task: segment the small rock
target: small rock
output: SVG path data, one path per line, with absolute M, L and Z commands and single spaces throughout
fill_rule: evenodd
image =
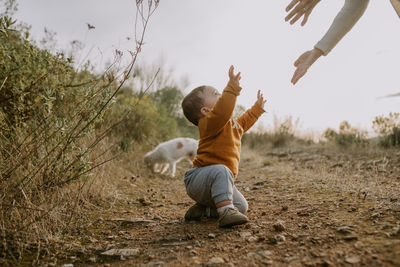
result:
M 370 216 L 370 220 L 371 218 L 372 220 L 377 218 L 381 216 L 381 214 L 382 213 L 378 212 L 373 214 Z
M 251 191 L 250 190 L 250 188 L 249 187 L 245 187 L 244 191 L 247 192 Z
M 277 221 L 277 222 L 273 224 L 273 229 L 274 227 L 275 231 L 279 231 L 279 232 L 287 230 L 286 229 L 284 225 L 284 221 L 280 220 Z
M 270 258 L 268 257 L 272 255 L 272 252 L 268 250 L 262 250 L 264 251 L 259 251 L 256 253 L 265 258 Z
M 281 235 L 277 235 L 273 237 L 268 238 L 270 239 L 268 240 L 270 244 L 274 245 L 281 242 L 285 242 L 286 240 L 285 236 Z
M 251 236 L 246 240 L 249 242 L 255 242 L 259 239 L 257 237 Z
M 214 257 L 210 259 L 207 263 L 207 265 L 222 264 L 226 262 L 222 259 L 224 258 L 218 257 Z
M 197 240 L 196 239 L 193 243 L 193 246 L 196 247 L 201 247 L 201 243 Z
M 241 238 L 246 238 L 251 236 L 253 234 L 250 232 L 240 232 L 239 234 Z
M 166 263 L 162 261 L 158 260 L 154 261 L 151 261 L 149 262 L 144 266 L 151 267 L 165 266 Z
M 192 257 L 198 255 L 197 251 L 194 250 L 190 250 L 189 253 L 190 256 Z
M 342 226 L 344 227 L 339 227 L 335 230 L 338 230 L 336 231 L 342 234 L 349 234 L 353 232 L 351 228 L 347 226 Z
M 283 235 L 278 235 L 275 237 L 278 242 L 285 242 L 286 240 L 285 236 Z
M 360 260 L 359 256 L 353 255 L 351 256 L 349 256 L 345 258 L 345 262 L 352 264 L 355 264 L 360 262 Z
M 282 211 L 287 211 L 288 210 L 288 206 L 284 205 L 286 206 L 282 206 Z
M 124 256 L 122 257 L 134 256 L 138 254 L 139 253 L 139 249 L 137 248 L 133 249 L 111 249 L 106 251 L 102 253 L 101 254 L 101 255 L 112 256 Z
M 269 244 L 274 245 L 278 243 L 278 240 L 274 237 L 270 237 L 268 240 Z
M 287 258 L 286 256 L 283 260 L 285 263 L 289 263 L 299 258 L 296 256 L 289 256 Z
M 71 263 L 72 264 L 64 264 L 63 267 L 71 267 L 75 266 Z
M 213 239 L 217 236 L 213 233 L 209 233 L 208 236 L 210 239 Z
M 153 220 L 161 220 L 163 219 L 159 216 L 155 215 L 153 218 Z
M 144 206 L 148 206 L 152 205 L 152 202 L 143 197 L 141 198 L 139 198 L 138 201 Z
M 262 257 L 258 254 L 254 252 L 249 252 L 249 254 L 248 252 L 246 256 L 249 258 L 252 258 L 257 260 L 261 258 Z
M 343 240 L 348 241 L 358 240 L 358 237 L 353 235 L 349 236 L 347 236 L 343 237 Z

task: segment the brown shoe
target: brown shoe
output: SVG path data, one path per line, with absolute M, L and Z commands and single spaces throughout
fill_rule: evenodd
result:
M 201 217 L 205 215 L 206 211 L 206 206 L 196 203 L 196 204 L 189 208 L 184 217 L 185 219 L 185 221 L 191 221 L 195 220 L 197 221 L 201 220 Z
M 228 208 L 224 210 L 224 212 L 220 215 L 219 222 L 219 227 L 230 227 L 236 225 L 240 225 L 248 222 L 248 217 L 243 214 L 239 212 L 236 208 Z

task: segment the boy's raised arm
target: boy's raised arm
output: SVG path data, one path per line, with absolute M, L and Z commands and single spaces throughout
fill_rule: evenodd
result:
M 223 91 L 221 96 L 216 103 L 211 111 L 207 115 L 207 128 L 211 134 L 217 133 L 218 131 L 222 129 L 232 116 L 236 102 L 236 97 L 240 94 L 241 88 L 239 82 L 241 78 L 241 74 L 239 71 L 235 76 L 234 71 L 234 67 L 230 65 L 229 72 L 229 81 L 227 85 Z
M 245 132 L 250 129 L 261 115 L 265 112 L 264 107 L 266 100 L 264 99 L 263 95 L 259 89 L 257 95 L 257 100 L 253 106 L 249 109 L 241 116 L 237 119 L 238 122 L 242 127 L 244 131 Z

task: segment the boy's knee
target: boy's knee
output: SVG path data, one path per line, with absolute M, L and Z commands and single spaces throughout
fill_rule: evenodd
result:
M 213 165 L 214 170 L 218 177 L 219 176 L 223 176 L 227 177 L 231 179 L 233 179 L 233 175 L 229 168 L 224 165 L 220 164 L 216 164 L 218 165 Z

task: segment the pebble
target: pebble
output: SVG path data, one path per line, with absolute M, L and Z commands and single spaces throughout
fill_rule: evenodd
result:
M 251 236 L 246 240 L 249 242 L 255 242 L 259 239 L 257 237 Z
M 298 257 L 296 256 L 289 256 L 287 257 L 286 257 L 282 260 L 286 263 L 289 263 L 298 259 Z
M 189 255 L 193 257 L 194 256 L 198 255 L 197 251 L 193 250 L 190 250 L 189 253 Z
M 256 253 L 265 258 L 270 258 L 268 257 L 272 255 L 272 252 L 268 250 L 262 250 L 264 251 L 259 251 Z
M 339 227 L 335 230 L 338 230 L 336 231 L 342 234 L 349 234 L 353 232 L 351 228 L 347 226 L 341 226 L 343 227 Z
M 195 240 L 193 243 L 193 246 L 196 247 L 201 247 L 201 243 L 199 241 Z
M 349 256 L 345 258 L 345 262 L 352 264 L 355 264 L 360 262 L 360 257 L 355 255 L 351 255 L 353 256 Z
M 209 233 L 208 236 L 208 238 L 213 239 L 217 236 L 213 233 Z
M 101 254 L 101 255 L 112 256 L 123 256 L 125 257 L 130 256 L 134 256 L 138 254 L 139 253 L 139 249 L 137 248 L 133 249 L 111 249 L 106 251 L 102 253 Z
M 274 227 L 275 231 L 277 231 L 281 232 L 286 230 L 285 226 L 284 225 L 284 221 L 280 220 L 279 220 L 273 224 L 273 229 Z
M 251 236 L 253 234 L 250 232 L 240 232 L 239 234 L 241 238 L 246 238 Z
M 358 240 L 358 237 L 354 235 L 350 235 L 352 236 L 347 236 L 343 237 L 343 240 L 348 241 Z
M 286 240 L 285 236 L 283 235 L 278 235 L 275 237 L 278 242 L 285 242 Z
M 207 265 L 222 264 L 226 262 L 222 259 L 224 258 L 218 257 L 214 257 L 210 259 L 207 263 Z

